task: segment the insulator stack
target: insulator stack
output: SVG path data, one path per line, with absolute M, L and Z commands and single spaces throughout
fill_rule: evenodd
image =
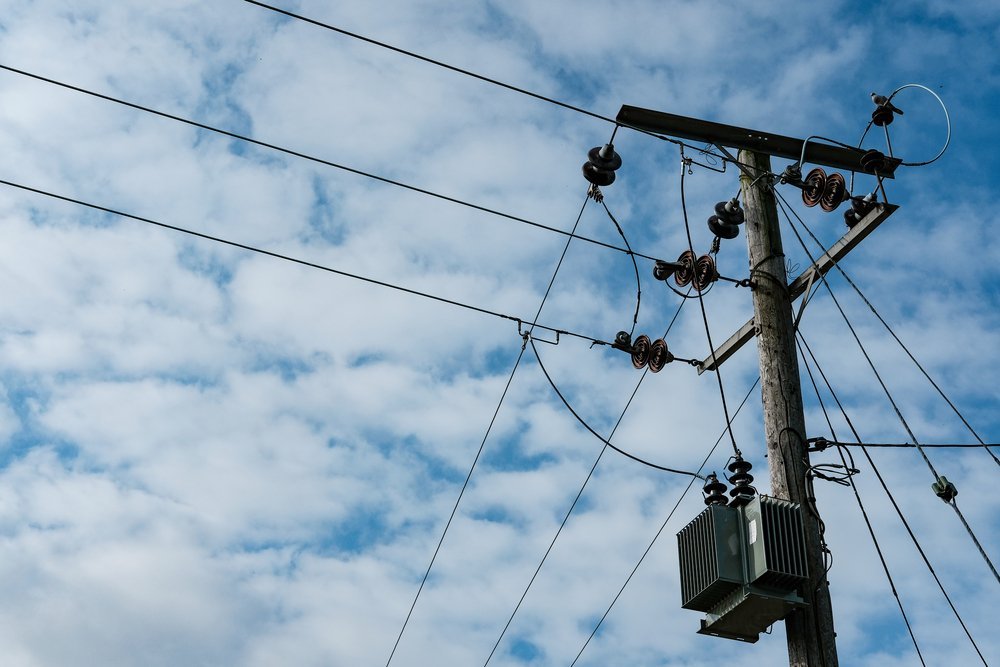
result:
M 727 487 L 724 483 L 719 481 L 716 474 L 713 473 L 707 476 L 707 480 L 703 488 L 704 501 L 706 505 L 728 505 L 728 499 L 725 494 Z
M 714 282 L 718 280 L 719 275 L 714 258 L 710 255 L 704 255 L 699 257 L 696 263 L 693 281 L 694 288 L 700 292 L 706 288 Z
M 629 333 L 625 331 L 619 331 L 612 345 L 613 348 L 629 353 L 633 366 L 637 369 L 642 369 L 647 366 L 651 372 L 658 373 L 668 364 L 674 361 L 675 357 L 669 350 L 666 342 L 662 339 L 651 340 L 648 335 L 643 334 L 638 336 L 633 343 Z
M 728 469 L 731 474 L 727 479 L 733 486 L 729 493 L 732 498 L 732 502 L 733 506 L 742 506 L 749 502 L 758 493 L 752 485 L 754 478 L 749 472 L 753 465 L 741 458 L 737 456 L 734 461 L 728 465 Z
M 661 371 L 665 365 L 673 361 L 674 357 L 669 351 L 667 344 L 663 339 L 657 339 L 651 344 L 648 362 L 649 370 L 654 373 Z
M 715 206 L 715 214 L 708 218 L 708 226 L 710 230 L 717 238 L 726 239 L 735 238 L 739 232 L 738 226 L 744 222 L 745 218 L 744 211 L 740 208 L 738 199 L 734 198 L 728 201 L 718 202 Z
M 894 114 L 892 110 L 886 106 L 882 105 L 878 105 L 874 111 L 873 111 L 871 116 L 873 124 L 877 126 L 882 127 L 892 123 L 894 119 Z
M 807 175 L 802 187 L 802 201 L 808 207 L 813 207 L 818 204 L 825 211 L 830 212 L 836 209 L 844 201 L 850 198 L 844 177 L 838 173 L 833 173 L 828 176 L 823 169 L 817 167 L 811 170 Z
M 837 208 L 844 201 L 848 198 L 846 183 L 844 177 L 838 173 L 833 173 L 828 176 L 824 187 L 824 191 L 820 201 L 820 206 L 824 211 L 831 212 Z
M 635 341 L 632 347 L 631 356 L 633 366 L 637 369 L 641 369 L 646 366 L 649 361 L 652 344 L 650 338 L 646 335 L 642 333 Z
M 587 181 L 597 186 L 606 186 L 612 184 L 616 177 L 615 173 L 622 165 L 621 157 L 615 152 L 613 144 L 608 143 L 601 147 L 593 147 L 588 154 L 588 160 L 582 167 L 583 173 Z
M 677 263 L 679 266 L 674 273 L 674 279 L 676 284 L 680 287 L 684 287 L 691 283 L 694 277 L 695 271 L 696 258 L 694 254 L 691 250 L 685 250 L 678 258 Z
M 845 222 L 849 228 L 853 228 L 857 224 L 874 208 L 874 197 L 872 193 L 861 199 L 853 199 L 852 204 L 850 209 L 845 211 L 844 216 Z

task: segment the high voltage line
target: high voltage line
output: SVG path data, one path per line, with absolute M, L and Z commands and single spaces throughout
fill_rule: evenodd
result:
M 107 101 L 231 138 L 308 161 L 337 169 L 383 183 L 516 222 L 582 241 L 632 256 L 655 262 L 658 258 L 608 243 L 575 234 L 519 216 L 503 212 L 498 210 L 359 169 L 250 137 L 246 135 L 210 125 L 54 79 L 0 63 L 0 69 L 37 80 L 52 85 Z

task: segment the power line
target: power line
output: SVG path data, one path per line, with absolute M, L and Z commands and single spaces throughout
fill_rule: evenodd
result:
M 622 123 L 616 119 L 514 85 L 401 48 L 324 22 L 255 0 L 243 0 L 249 3 L 296 20 L 300 21 L 413 58 L 417 60 L 525 95 L 586 116 L 614 124 L 618 127 L 624 127 L 678 146 L 690 148 L 704 155 L 741 165 L 734 157 L 715 154 L 703 147 L 695 146 L 686 142 Z
M 406 628 L 412 616 L 415 607 L 424 587 L 452 522 L 469 483 L 473 472 L 482 453 L 488 437 L 491 432 L 523 356 L 527 345 L 522 343 L 521 349 L 517 357 L 487 429 L 455 503 L 436 546 L 429 564 L 422 578 L 418 589 L 409 609 L 403 624 L 398 634 L 386 663 L 387 667 L 391 663 Z
M 604 121 L 617 124 L 615 119 L 510 84 L 398 47 L 347 30 L 342 28 L 255 0 L 243 0 L 249 3 L 296 20 L 300 21 L 358 40 L 461 74 L 573 111 Z
M 648 367 L 644 369 L 629 398 L 609 434 L 607 439 L 599 438 L 604 443 L 573 501 L 563 518 L 561 523 L 523 592 L 494 645 L 483 667 L 486 667 L 491 660 L 527 595 L 584 492 L 604 454 L 610 446 L 610 442 L 624 418 L 649 371 Z M 677 319 L 685 302 L 681 301 L 663 336 L 666 338 Z M 556 392 L 568 407 L 567 401 L 556 388 L 549 374 L 544 373 Z M 595 432 L 579 416 L 571 407 L 571 412 L 591 433 Z M 538 354 L 532 343 L 537 359 Z M 540 357 L 538 362 L 541 368 Z
M 519 328 L 523 325 L 537 328 L 563 335 L 581 339 L 599 345 L 609 345 L 605 341 L 581 334 L 540 324 L 535 321 L 526 321 L 520 318 L 439 296 L 353 273 L 249 245 L 162 222 L 73 198 L 2 179 L 0 184 L 125 218 L 248 251 L 390 289 L 518 323 Z
M 913 354 L 843 268 L 837 262 L 832 265 L 852 288 L 900 347 L 974 437 L 991 457 L 997 465 L 1000 465 L 1000 458 L 988 448 L 993 445 L 987 445 L 954 403 Z M 823 247 L 819 240 L 794 209 L 775 188 L 774 194 L 791 212 L 816 244 Z M 798 237 L 798 231 L 793 227 L 793 231 Z M 787 219 L 789 213 L 783 210 Z M 800 237 L 799 242 L 806 248 Z M 914 445 L 923 448 L 924 444 Z M 807 255 L 811 257 L 810 253 L 806 250 Z
M 416 605 L 446 535 L 480 457 L 493 426 L 524 353 L 534 327 L 533 324 L 531 329 L 523 333 L 521 349 L 499 402 L 481 443 L 471 467 L 433 554 L 407 615 L 395 641 L 394 645 L 386 663 L 386 667 L 390 665 Z M 539 317 L 544 306 L 567 253 L 573 237 L 569 237 L 566 242 L 535 316 L 535 321 Z M 589 195 L 584 200 L 573 227 L 574 232 L 579 224 L 588 201 Z
M 634 334 L 638 319 L 641 301 L 641 283 L 638 269 L 634 254 L 622 227 L 610 210 L 604 200 L 603 195 L 601 195 L 599 200 L 610 219 L 613 223 L 624 243 L 632 260 L 635 273 L 637 291 L 636 304 L 630 335 Z
M 69 90 L 87 95 L 214 133 L 315 163 L 330 167 L 390 185 L 516 222 L 572 238 L 636 257 L 656 262 L 657 258 L 597 240 L 577 235 L 542 223 L 487 207 L 342 164 L 263 141 L 241 134 L 148 107 L 2 64 L 1 69 Z
M 874 529 L 852 475 L 848 475 L 847 480 L 853 492 L 885 574 L 920 662 L 926 667 L 921 651 L 897 590 L 887 562 L 875 533 Z M 835 431 L 808 360 L 803 352 L 800 340 L 802 333 L 796 332 L 796 344 L 799 348 L 802 361 L 814 390 L 825 419 L 832 435 L 836 438 Z M 845 468 L 849 467 L 841 448 L 837 446 L 837 451 Z M 818 363 L 813 356 L 813 360 L 818 369 Z M 850 468 L 854 468 L 853 459 Z M 835 443 L 842 446 L 844 443 Z
M 935 479 L 935 483 L 941 483 L 942 477 L 937 471 L 923 449 L 902 413 L 851 322 L 835 295 L 828 281 L 823 278 L 822 283 L 829 293 L 834 304 L 852 335 L 903 427 L 921 455 Z M 954 497 L 948 498 L 942 496 L 943 500 L 953 509 L 979 552 L 999 583 L 1000 575 L 955 501 Z M 798 240 L 811 262 L 815 265 L 815 260 L 798 231 L 796 226 L 782 204 L 781 208 Z M 779 201 L 784 202 L 783 198 Z
M 540 368 L 556 394 L 571 413 L 588 431 L 607 446 L 622 455 L 646 466 L 660 471 L 689 476 L 700 479 L 704 479 L 701 475 L 695 472 L 685 471 L 662 466 L 648 461 L 616 446 L 596 432 L 572 407 L 554 382 L 551 376 L 545 368 L 532 339 L 531 344 Z
M 641 565 L 657 541 L 681 503 L 694 484 L 695 478 L 692 478 L 680 496 L 619 590 L 598 621 L 569 667 L 574 667 L 591 641 L 594 637 Z M 731 421 L 727 421 L 726 426 L 699 467 L 698 472 L 702 470 L 731 427 Z M 742 409 L 760 381 L 759 376 L 753 384 L 734 413 L 733 418 L 737 416 Z
M 890 489 L 866 447 L 862 444 L 861 449 L 906 531 L 959 623 L 984 665 L 987 663 L 974 639 L 929 560 Z M 860 442 L 862 439 L 848 415 L 844 406 L 837 395 L 803 335 L 799 332 L 799 338 L 813 360 L 815 366 L 854 437 Z
M 858 442 L 844 442 L 836 440 L 829 440 L 824 438 L 819 440 L 815 443 L 822 446 L 831 445 L 845 447 L 893 448 L 916 448 L 919 446 L 912 443 L 880 443 Z M 922 444 L 918 447 L 927 448 L 969 448 L 980 449 L 985 445 L 979 444 L 955 443 L 942 443 L 940 444 Z M 1000 447 L 1000 444 L 985 444 L 986 447 Z
M 736 457 L 742 456 L 731 427 L 731 423 L 719 365 L 715 363 L 715 349 L 712 339 L 703 297 L 701 290 L 696 289 L 710 353 L 718 383 L 722 405 L 729 435 Z M 686 158 L 682 158 L 680 174 L 680 196 L 684 223 L 689 247 L 692 257 L 697 256 L 694 252 L 689 220 L 686 207 L 685 183 L 686 165 Z

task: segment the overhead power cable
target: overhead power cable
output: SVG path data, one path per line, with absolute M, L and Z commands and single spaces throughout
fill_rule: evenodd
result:
M 852 475 L 847 475 L 847 481 L 853 492 L 893 595 L 896 601 L 905 625 L 921 664 L 926 667 L 920 648 L 910 623 L 876 534 Z M 801 333 L 796 332 L 796 344 L 799 349 L 800 358 L 805 368 L 828 427 L 832 435 L 836 438 L 834 427 L 821 394 L 810 364 L 801 343 Z M 849 465 L 840 446 L 836 448 L 845 469 L 854 469 L 853 456 Z M 835 443 L 841 446 L 845 443 Z
M 1 69 L 69 90 L 87 95 L 214 133 L 294 157 L 340 170 L 380 182 L 516 222 L 573 238 L 625 254 L 653 261 L 657 258 L 601 241 L 581 236 L 535 221 L 446 195 L 400 181 L 304 153 L 227 130 L 94 91 L 2 64 Z
M 487 315 L 515 322 L 520 326 L 536 327 L 554 333 L 581 339 L 599 345 L 607 345 L 607 342 L 582 334 L 541 324 L 536 321 L 526 321 L 521 318 L 501 313 L 469 304 L 372 278 L 249 245 L 136 215 L 6 180 L 0 178 L 0 184 L 125 218 L 263 255 L 375 285 Z
M 470 77 L 579 113 L 607 122 L 616 123 L 615 119 L 507 83 L 425 56 L 416 53 L 327 23 L 268 4 L 254 0 L 244 0 L 249 3 L 293 19 L 306 23 L 361 41 Z
M 937 471 L 919 442 L 896 402 L 855 329 L 825 277 L 821 281 L 830 295 L 833 302 L 887 398 L 902 426 L 925 462 L 935 479 L 935 484 L 940 484 L 944 479 Z M 980 554 L 999 583 L 1000 575 L 983 546 L 962 513 L 955 499 L 957 492 L 949 498 L 941 497 L 955 512 Z M 800 244 L 812 263 L 816 262 L 798 231 L 794 222 L 785 209 L 786 204 L 781 197 L 779 205 Z M 800 222 L 805 226 L 800 217 Z
M 570 667 L 575 667 L 583 653 L 602 625 L 624 591 L 665 529 L 670 520 L 695 482 L 693 477 L 687 485 L 652 539 L 627 577 L 625 581 L 606 609 L 575 657 Z M 697 472 L 701 472 L 717 448 L 731 428 L 731 421 L 727 421 L 726 426 L 700 465 Z M 734 419 L 740 412 L 761 380 L 759 376 L 750 388 L 733 415 Z
M 984 665 L 988 664 L 960 614 L 929 560 L 921 545 L 893 494 L 870 454 L 866 446 L 862 445 L 861 449 L 877 479 L 928 570 L 974 649 L 982 661 Z M 800 331 L 798 335 L 799 339 L 812 360 L 816 369 L 837 406 L 849 429 L 858 442 L 863 441 L 848 414 L 845 407 L 834 390 L 829 380 L 808 343 Z
M 390 665 L 432 568 L 456 512 L 467 488 L 469 482 L 483 451 L 485 444 L 494 424 L 524 353 L 534 327 L 533 324 L 530 330 L 523 332 L 521 349 L 496 409 L 488 427 L 440 538 L 401 628 L 386 663 L 386 667 Z M 542 311 L 566 256 L 572 237 L 567 240 L 539 306 L 534 319 L 537 320 Z M 581 221 L 589 196 L 584 199 L 573 227 L 574 233 Z
M 256 0 L 243 0 L 249 3 L 292 19 L 316 26 L 405 56 L 521 94 L 600 120 L 624 127 L 678 146 L 690 148 L 704 155 L 736 164 L 741 164 L 731 155 L 724 156 L 713 153 L 705 147 L 699 147 L 677 139 L 622 123 L 616 119 L 511 84 L 404 49 L 339 27 Z
M 556 394 L 570 412 L 577 420 L 582 425 L 593 435 L 610 448 L 624 456 L 648 467 L 665 472 L 689 476 L 700 479 L 705 479 L 698 473 L 680 470 L 663 466 L 650 462 L 614 445 L 595 431 L 573 408 L 559 389 L 546 369 L 532 339 L 531 344 L 540 368 Z
M 741 456 L 732 428 L 720 368 L 715 362 L 715 347 L 713 343 L 703 297 L 701 290 L 696 290 L 700 307 L 708 345 L 710 352 L 715 374 L 717 378 L 724 415 L 728 428 L 728 432 L 732 446 L 737 457 Z M 692 256 L 696 256 L 693 246 L 689 219 L 686 207 L 685 182 L 686 166 L 685 159 L 682 155 L 680 175 L 680 195 L 684 225 L 687 236 L 689 250 Z
M 880 443 L 858 442 L 843 442 L 835 440 L 830 440 L 823 438 L 818 441 L 817 444 L 824 445 L 831 445 L 843 447 L 895 448 L 917 448 L 918 445 L 911 443 Z M 956 443 L 943 443 L 941 444 L 922 444 L 918 447 L 927 448 L 962 448 L 981 449 L 984 445 L 980 444 Z M 1000 444 L 994 443 L 985 445 L 987 447 L 1000 447 Z
M 958 408 L 895 332 L 857 285 L 837 261 L 833 266 L 860 298 L 925 378 L 942 398 L 967 429 L 993 459 L 996 464 L 1000 467 L 1000 458 L 988 448 L 995 445 L 988 445 L 973 427 Z M 795 217 L 812 240 L 822 249 L 822 244 L 813 232 L 778 190 L 774 189 L 775 195 Z M 788 211 L 783 211 L 788 219 Z M 914 447 L 926 447 L 921 444 Z M 797 230 L 793 229 L 794 233 L 798 234 Z M 800 244 L 804 244 L 800 238 Z
M 988 445 L 973 427 L 958 408 L 900 338 L 838 262 L 834 262 L 833 266 L 849 285 L 896 342 L 921 373 L 946 403 L 980 445 L 989 454 L 996 464 L 1000 467 L 1000 458 L 988 448 L 995 445 Z M 817 246 L 822 248 L 822 244 L 805 222 L 777 189 L 772 189 L 775 195 L 783 206 L 782 211 L 791 223 L 789 210 Z M 798 236 L 798 230 L 793 226 L 793 232 Z M 803 240 L 799 236 L 799 242 L 805 248 Z M 920 444 L 913 446 L 919 448 L 926 445 Z M 806 248 L 807 255 L 812 256 Z
M 631 405 L 650 369 L 645 368 L 609 434 L 607 440 L 601 439 L 604 443 L 575 497 L 563 518 L 557 530 L 503 628 L 483 666 L 487 667 L 541 570 L 595 472 L 598 465 L 609 446 L 609 442 L 613 437 Z M 677 319 L 684 304 L 683 300 L 679 305 L 663 336 L 666 338 Z M 537 348 L 535 352 L 537 358 Z

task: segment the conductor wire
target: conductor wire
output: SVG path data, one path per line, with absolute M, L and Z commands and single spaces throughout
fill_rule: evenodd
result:
M 929 560 L 890 489 L 866 447 L 862 445 L 861 449 L 906 531 L 942 594 L 976 652 L 985 666 L 988 664 L 978 646 L 944 586 Z M 803 335 L 799 332 L 798 336 L 813 362 L 827 389 L 837 406 L 854 437 L 860 442 L 860 436 L 844 407 Z
M 859 492 L 852 475 L 847 475 L 847 481 L 853 492 L 893 595 L 896 601 L 905 625 L 921 664 L 927 667 L 916 639 L 882 550 Z M 796 344 L 799 350 L 799 354 L 805 368 L 831 434 L 836 439 L 835 431 L 815 378 L 810 364 L 802 345 L 803 340 L 801 332 L 796 332 Z M 838 446 L 837 451 L 845 468 L 851 469 L 855 468 L 853 457 L 849 466 L 844 454 L 844 449 Z
M 237 133 L 93 91 L 9 66 L 0 64 L 1 69 L 59 87 L 124 106 L 136 110 L 164 118 L 304 160 L 340 170 L 393 186 L 523 224 L 541 229 L 627 254 L 654 261 L 658 258 L 631 251 L 597 240 L 575 235 L 547 225 L 518 216 L 442 194 L 403 182 L 270 143 Z
M 692 478 L 674 505 L 620 588 L 583 644 L 570 666 L 575 667 L 580 658 L 591 641 L 595 636 L 626 588 L 665 529 L 670 520 L 694 484 L 695 478 Z M 698 468 L 699 474 L 703 469 L 731 427 L 731 422 L 727 422 L 726 426 Z M 759 375 L 734 413 L 734 418 L 738 415 L 750 397 L 760 381 Z
M 925 378 L 999 467 L 1000 459 L 989 447 L 953 402 L 909 349 L 847 273 L 837 261 L 833 266 L 860 298 Z M 822 247 L 820 241 L 778 190 L 774 189 L 774 193 L 787 219 L 791 222 L 789 210 L 806 232 L 818 246 Z M 794 225 L 792 229 L 812 262 L 812 257 Z M 918 443 L 913 446 L 919 449 L 925 446 Z M 826 284 L 824 275 L 820 278 Z
M 438 554 L 474 471 L 483 451 L 487 439 L 492 429 L 528 343 L 531 339 L 531 334 L 534 329 L 534 324 L 530 329 L 522 334 L 521 350 L 513 367 L 502 395 L 488 427 L 440 538 L 415 596 L 386 663 L 386 667 L 390 665 Z M 567 240 L 537 311 L 534 319 L 537 320 L 546 302 L 569 248 L 572 237 Z M 589 198 L 585 197 L 573 227 L 574 233 L 581 220 Z
M 537 317 L 529 322 L 525 322 L 520 318 L 428 293 L 316 263 L 249 245 L 129 213 L 10 181 L 0 178 L 0 184 L 132 220 L 270 257 L 401 292 L 507 320 L 530 325 L 532 329 L 536 328 L 581 339 L 599 345 L 609 345 L 606 341 L 537 323 Z
M 598 465 L 608 448 L 608 444 L 606 442 L 602 447 L 556 532 L 502 630 L 484 664 L 486 667 L 495 653 L 547 559 L 595 472 Z M 611 440 L 619 427 L 639 390 L 648 372 L 646 367 L 637 382 L 630 396 L 608 436 L 607 441 Z M 667 336 L 677 318 L 684 303 L 680 303 L 663 337 Z
M 700 291 L 698 291 L 698 299 L 710 352 L 710 356 L 718 382 L 723 410 L 731 443 L 737 457 L 742 455 L 733 433 L 720 370 L 716 363 L 715 348 L 712 339 L 703 297 Z M 690 252 L 694 257 L 693 243 L 688 215 L 686 207 L 685 184 L 685 164 L 682 159 L 680 174 L 680 194 L 684 223 Z

